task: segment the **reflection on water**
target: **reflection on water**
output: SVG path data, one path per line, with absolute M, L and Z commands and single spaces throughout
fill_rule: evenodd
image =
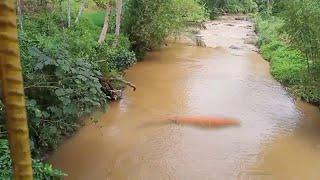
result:
M 244 177 L 250 177 L 249 169 L 257 169 L 270 172 L 275 178 L 286 179 L 308 175 L 309 179 L 320 179 L 316 169 L 320 169 L 319 125 L 315 123 L 320 121 L 320 114 L 316 108 L 294 101 L 279 83 L 272 79 L 269 73 L 269 66 L 258 54 L 248 51 L 242 55 L 236 56 L 228 52 L 228 48 L 202 48 L 180 45 L 174 45 L 160 51 L 149 53 L 143 62 L 138 63 L 128 71 L 127 78 L 137 86 L 137 91 L 132 92 L 129 88 L 122 100 L 111 104 L 108 111 L 97 124 L 92 123 L 84 128 L 59 148 L 52 157 L 51 161 L 55 166 L 64 169 L 69 175 L 68 179 L 235 179 L 239 173 L 244 173 Z M 139 128 L 144 122 L 157 121 L 160 117 L 173 115 L 215 115 L 231 117 L 242 121 L 242 126 L 238 128 L 207 130 L 171 124 L 166 124 L 144 128 Z
M 251 169 L 258 169 L 262 171 L 271 173 L 267 176 L 263 176 L 263 178 L 280 179 L 301 179 L 316 180 L 320 179 L 319 166 L 320 168 L 320 122 L 319 109 L 304 103 L 298 102 L 297 106 L 303 113 L 299 127 L 295 129 L 295 131 L 286 136 L 282 134 L 278 135 L 276 139 L 272 142 L 265 144 L 261 157 L 262 157 Z

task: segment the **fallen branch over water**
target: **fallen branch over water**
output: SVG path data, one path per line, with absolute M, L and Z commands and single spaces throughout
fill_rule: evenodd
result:
M 124 84 L 133 88 L 133 92 L 134 91 L 137 89 L 135 85 L 133 84 L 132 83 L 120 78 L 110 78 L 110 81 L 118 81 L 124 83 Z
M 117 89 L 113 87 L 112 82 L 113 81 L 118 81 L 124 84 L 133 88 L 133 92 L 134 91 L 136 90 L 136 86 L 133 84 L 127 81 L 120 78 L 115 77 L 111 78 L 108 78 L 101 76 L 99 77 L 98 78 L 100 83 L 102 87 L 102 91 L 106 94 L 108 99 L 113 100 L 117 100 L 121 98 L 123 94 L 123 88 Z

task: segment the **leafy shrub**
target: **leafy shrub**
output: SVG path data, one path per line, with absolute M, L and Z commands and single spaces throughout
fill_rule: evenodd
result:
M 261 15 L 263 16 L 272 14 L 275 15 L 281 13 L 285 9 L 286 3 L 284 0 L 274 0 L 270 1 L 264 0 L 256 0 L 256 2 L 258 6 L 258 10 L 260 14 Z M 269 6 L 268 8 L 268 3 L 270 3 Z
M 282 28 L 283 21 L 280 18 L 272 16 L 259 16 L 256 18 L 257 27 L 259 34 L 260 44 L 260 48 L 262 56 L 267 60 L 271 62 L 271 72 L 274 77 L 279 81 L 286 86 L 298 97 L 308 102 L 318 104 L 320 103 L 320 81 L 316 78 L 319 73 L 320 69 L 319 65 L 316 63 L 309 64 L 310 73 L 308 70 L 308 60 L 305 54 L 298 49 L 294 48 L 294 46 L 290 46 L 291 44 L 286 41 L 287 37 Z
M 87 18 L 97 26 L 97 27 L 102 28 L 104 24 L 105 15 L 105 11 L 100 10 L 96 10 L 98 11 L 89 12 L 85 14 L 86 19 Z M 108 32 L 112 33 L 116 32 L 115 31 L 116 23 L 115 25 L 116 19 L 116 15 L 115 11 L 112 11 L 111 14 L 109 21 Z
M 83 17 L 79 22 L 71 28 L 65 28 L 65 17 L 60 12 L 53 12 L 51 13 L 43 13 L 25 17 L 24 26 L 24 31 L 20 33 L 19 37 L 20 41 L 21 59 L 23 71 L 27 110 L 29 121 L 32 153 L 38 157 L 47 151 L 55 148 L 63 136 L 72 134 L 79 127 L 79 118 L 90 113 L 97 108 L 104 108 L 106 104 L 106 96 L 101 90 L 101 86 L 97 77 L 112 71 L 122 71 L 136 62 L 135 54 L 129 50 L 131 45 L 127 37 L 120 36 L 118 48 L 111 48 L 114 40 L 114 35 L 108 35 L 105 44 L 101 45 L 96 42 L 100 32 L 100 27 L 97 26 L 87 18 Z M 0 126 L 3 127 L 4 122 L 2 119 Z M 1 108 L 0 115 L 0 119 L 3 117 Z
M 318 84 L 311 84 L 307 83 L 303 86 L 294 86 L 293 89 L 295 94 L 302 99 L 310 103 L 317 104 L 319 105 L 320 93 L 320 88 L 319 90 L 320 85 Z
M 230 13 L 250 13 L 255 12 L 258 10 L 258 6 L 256 2 L 253 0 L 201 0 L 202 4 L 204 4 L 207 8 L 210 14 L 210 17 L 213 18 L 220 14 L 225 12 Z
M 263 44 L 260 48 L 261 53 L 264 59 L 269 61 L 275 56 L 274 53 L 279 51 L 278 50 L 278 49 L 283 48 L 284 48 L 284 47 L 283 43 L 282 43 L 278 41 L 273 41 L 267 44 Z
M 59 170 L 53 168 L 51 165 L 43 163 L 37 160 L 33 160 L 33 173 L 34 179 L 39 180 L 58 180 L 63 178 L 66 174 Z M 9 142 L 5 139 L 0 139 L 0 179 L 13 179 L 12 168 L 12 162 L 10 157 L 10 153 L 8 143 Z
M 132 52 L 128 52 L 126 49 L 122 48 L 116 48 L 118 49 L 114 49 L 110 50 L 107 56 L 110 70 L 111 69 L 114 69 L 120 71 L 127 69 L 135 63 L 136 63 L 136 61 L 135 54 Z
M 123 20 L 124 22 L 124 30 L 133 44 L 133 49 L 141 56 L 146 51 L 159 47 L 165 40 L 168 36 L 172 34 L 181 30 L 185 26 L 187 22 L 194 21 L 201 21 L 205 19 L 205 12 L 203 7 L 194 0 L 169 0 L 165 1 L 161 0 L 147 0 L 143 1 L 139 0 L 128 0 L 125 5 L 125 12 Z
M 286 3 L 286 7 L 282 14 L 281 18 L 285 20 L 282 28 L 287 37 L 290 42 L 290 45 L 299 50 L 305 55 L 308 59 L 307 63 L 320 63 L 320 48 L 319 50 L 320 44 L 320 26 L 319 22 L 320 16 L 320 0 L 284 0 Z
M 267 44 L 273 41 L 281 41 L 282 38 L 280 34 L 280 30 L 282 26 L 283 22 L 282 20 L 276 17 L 272 16 L 263 16 L 257 15 L 255 18 L 256 23 L 256 27 L 258 34 L 259 32 L 258 45 L 260 46 L 264 44 Z
M 244 11 L 242 12 L 247 13 L 252 13 L 257 11 L 258 10 L 258 6 L 256 2 L 253 0 L 243 0 L 242 2 Z
M 33 141 L 38 150 L 42 149 L 47 150 L 55 147 L 62 135 L 66 135 L 72 132 L 76 129 L 76 122 L 78 118 L 89 113 L 96 107 L 103 107 L 105 103 L 105 95 L 101 90 L 101 86 L 97 77 L 102 74 L 95 69 L 93 65 L 83 60 L 79 59 L 75 60 L 69 59 L 67 55 L 61 52 L 54 58 L 48 56 L 35 48 L 29 48 L 29 54 L 33 60 L 30 62 L 34 68 L 29 72 L 24 74 L 25 80 L 25 86 L 26 94 L 29 100 L 27 104 L 30 123 L 30 133 Z
M 285 47 L 281 47 L 274 51 L 272 55 L 271 68 L 271 72 L 277 80 L 278 80 L 286 85 L 294 85 L 303 84 L 305 79 L 304 74 L 306 70 L 307 66 L 305 62 L 306 62 L 302 55 L 297 51 L 289 49 Z
M 104 23 L 105 13 L 104 11 L 99 11 L 101 10 L 97 11 L 91 12 L 85 14 L 85 17 L 89 18 L 91 21 L 92 22 L 97 26 L 99 27 L 103 27 Z

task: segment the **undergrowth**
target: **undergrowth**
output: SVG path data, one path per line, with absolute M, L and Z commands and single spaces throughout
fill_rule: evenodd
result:
M 318 104 L 320 103 L 320 82 L 318 78 L 319 72 L 319 63 L 311 63 L 305 55 L 301 51 L 290 45 L 290 43 L 287 39 L 287 34 L 282 30 L 283 25 L 283 21 L 278 17 L 273 16 L 269 16 L 263 17 L 258 14 L 255 18 L 257 25 L 257 29 L 259 36 L 259 41 L 260 51 L 262 55 L 266 60 L 270 61 L 271 67 L 271 72 L 275 79 L 282 83 L 284 85 L 288 87 L 291 92 L 295 94 L 298 98 L 302 99 L 309 103 Z

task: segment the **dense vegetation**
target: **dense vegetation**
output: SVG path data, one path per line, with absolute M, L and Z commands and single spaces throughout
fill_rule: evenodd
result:
M 111 0 L 77 1 L 60 1 L 26 0 L 18 7 L 18 18 L 21 61 L 22 65 L 29 127 L 31 148 L 34 159 L 40 159 L 47 152 L 55 149 L 63 137 L 71 135 L 79 127 L 81 118 L 99 109 L 105 109 L 108 101 L 107 96 L 102 90 L 102 85 L 98 78 L 103 77 L 107 79 L 111 77 L 121 78 L 124 71 L 136 62 L 136 53 L 142 54 L 147 50 L 158 48 L 165 40 L 169 36 L 182 29 L 190 21 L 202 21 L 206 18 L 204 8 L 197 2 L 193 0 L 170 0 L 162 1 L 147 0 L 143 1 L 131 0 L 125 0 L 122 8 L 124 11 L 121 26 L 123 30 L 119 34 L 120 22 L 117 18 L 119 10 L 117 2 Z M 11 162 L 7 142 L 7 133 L 4 118 L 3 105 L 0 100 L 0 160 L 1 168 L 0 175 L 1 179 L 12 179 Z M 65 175 L 61 171 L 53 169 L 50 165 L 34 160 L 34 175 L 36 179 L 58 179 Z M 85 9 L 83 13 L 81 9 Z
M 148 0 L 144 1 L 138 0 L 132 0 L 127 3 L 125 12 L 124 17 L 124 30 L 127 34 L 133 45 L 134 50 L 139 53 L 143 53 L 148 50 L 151 50 L 160 46 L 164 42 L 166 37 L 176 32 L 180 32 L 183 27 L 189 22 L 200 22 L 205 20 L 205 14 L 204 7 L 200 6 L 196 1 L 190 0 L 171 0 L 167 1 L 159 0 Z
M 258 6 L 255 0 L 201 0 L 202 4 L 204 4 L 206 7 L 209 13 L 211 18 L 215 18 L 217 15 L 227 13 L 250 13 L 255 12 L 258 10 Z
M 298 97 L 308 102 L 316 104 L 320 104 L 320 58 L 319 60 L 320 54 L 320 24 L 318 20 L 320 15 L 320 0 L 276 0 L 266 10 L 267 5 L 262 5 L 260 13 L 256 18 L 257 24 L 257 30 L 259 34 L 259 43 L 263 57 L 271 62 L 271 72 L 276 79 L 288 87 Z

